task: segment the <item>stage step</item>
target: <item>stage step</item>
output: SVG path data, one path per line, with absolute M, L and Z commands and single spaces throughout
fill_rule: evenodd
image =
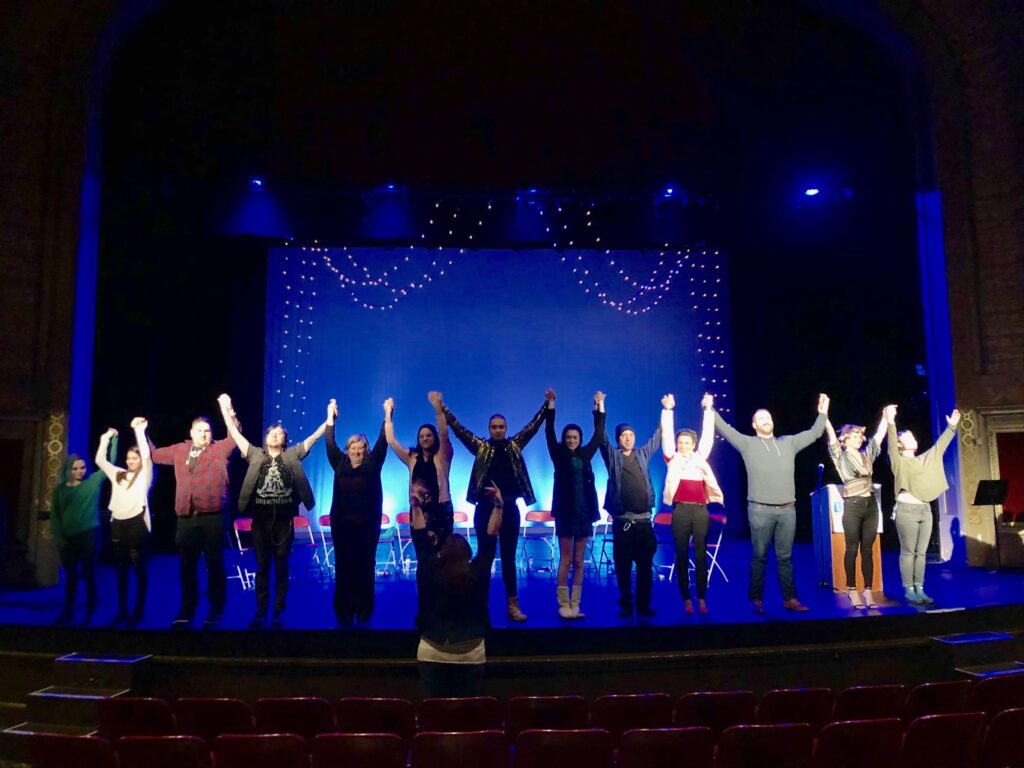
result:
M 993 631 L 986 631 L 936 636 L 929 638 L 946 658 L 951 669 L 975 666 L 1011 663 L 1021 656 L 1021 640 L 1012 634 Z
M 30 758 L 30 748 L 31 738 L 35 735 L 47 735 L 51 734 L 81 736 L 94 735 L 96 731 L 95 726 L 67 725 L 48 723 L 39 723 L 28 721 L 10 727 L 0 732 L 0 758 L 15 763 L 27 763 Z
M 959 667 L 955 670 L 976 679 L 982 679 L 992 677 L 1011 675 L 1024 675 L 1024 662 L 1016 661 L 992 664 Z
M 128 689 L 135 693 L 143 693 L 148 686 L 149 663 L 152 655 L 103 655 L 79 653 L 73 653 L 57 658 L 54 663 L 54 684 L 63 687 L 89 688 Z
M 129 694 L 129 689 L 100 688 L 94 687 L 89 688 L 54 686 L 49 686 L 28 694 L 26 715 L 29 722 L 44 724 L 64 724 L 95 728 L 97 720 L 96 701 Z

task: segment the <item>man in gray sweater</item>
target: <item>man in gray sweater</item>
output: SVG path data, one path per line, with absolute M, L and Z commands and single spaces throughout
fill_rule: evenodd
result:
M 751 565 L 749 596 L 755 613 L 763 614 L 764 577 L 768 546 L 774 537 L 778 575 L 785 608 L 794 611 L 809 610 L 797 599 L 791 559 L 796 523 L 794 466 L 796 454 L 816 441 L 824 432 L 829 403 L 828 395 L 819 394 L 818 416 L 811 428 L 798 434 L 778 437 L 774 435 L 774 426 L 771 414 L 763 408 L 754 413 L 752 424 L 755 434 L 751 436 L 741 434 L 715 413 L 715 429 L 731 445 L 740 452 L 746 469 L 748 484 L 748 514 L 753 550 Z

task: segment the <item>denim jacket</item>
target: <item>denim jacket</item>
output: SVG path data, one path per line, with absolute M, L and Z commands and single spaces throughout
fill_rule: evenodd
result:
M 445 404 L 443 411 L 448 422 L 449 427 L 463 444 L 475 457 L 467 493 L 467 501 L 476 504 L 483 496 L 483 487 L 494 456 L 494 446 L 492 442 L 478 437 L 460 423 Z M 522 455 L 522 451 L 539 429 L 543 421 L 546 407 L 545 402 L 532 419 L 514 436 L 508 440 L 508 453 L 513 472 L 522 498 L 527 506 L 537 503 L 533 489 Z

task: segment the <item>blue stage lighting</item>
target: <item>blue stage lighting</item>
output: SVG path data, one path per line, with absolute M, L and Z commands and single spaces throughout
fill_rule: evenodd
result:
M 384 186 L 388 190 L 394 190 L 396 185 L 393 183 L 389 183 Z
M 252 177 L 250 180 L 250 184 L 252 188 L 257 189 L 261 189 L 264 185 L 264 180 L 258 177 Z
M 820 189 L 812 187 L 804 190 L 804 195 L 810 197 L 816 196 L 820 193 Z
M 667 197 L 671 197 L 674 193 L 674 188 L 671 186 L 665 188 L 664 192 L 664 196 Z

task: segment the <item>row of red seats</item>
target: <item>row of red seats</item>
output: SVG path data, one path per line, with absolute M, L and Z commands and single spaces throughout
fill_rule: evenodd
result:
M 831 721 L 898 718 L 907 723 L 924 715 L 982 711 L 988 718 L 1005 709 L 1024 706 L 1024 674 L 984 679 L 974 684 L 970 680 L 924 683 L 908 691 L 903 685 L 872 685 L 847 688 L 835 696 L 829 688 L 780 689 L 767 692 L 759 699 L 750 691 L 702 692 L 687 694 L 677 699 L 666 693 L 600 696 L 590 704 L 581 696 L 515 697 L 504 706 L 497 698 L 427 699 L 415 705 L 407 699 L 379 698 L 343 698 L 333 706 L 325 698 L 307 697 L 259 699 L 252 710 L 243 700 L 218 698 L 182 698 L 172 705 L 160 698 L 120 697 L 97 703 L 98 734 L 111 741 L 130 735 L 192 735 L 211 741 L 223 733 L 293 733 L 309 741 L 321 733 L 393 732 L 408 743 L 417 731 L 457 731 L 504 730 L 511 738 L 528 729 L 561 729 L 600 728 L 616 737 L 632 728 L 709 727 L 716 735 L 729 726 L 747 724 L 808 723 L 815 734 Z
M 831 768 L 1024 768 L 1024 751 L 1020 747 L 1020 735 L 1024 726 L 1024 707 L 998 713 L 987 726 L 983 712 L 923 716 L 910 723 L 905 733 L 899 718 L 836 722 L 826 725 L 816 738 L 809 724 L 741 725 L 728 727 L 718 737 L 707 727 L 628 730 L 614 744 L 612 734 L 602 729 L 524 730 L 511 743 L 507 734 L 499 730 L 416 734 L 410 748 L 395 734 L 321 734 L 307 744 L 301 737 L 290 734 L 221 735 L 214 740 L 211 753 L 203 740 L 192 736 L 130 736 L 119 739 L 115 749 L 103 738 L 66 736 L 38 737 L 33 745 L 32 764 L 36 768 L 326 768 L 433 768 L 440 766 L 540 768 L 563 768 L 567 765 L 584 765 L 588 768 Z

